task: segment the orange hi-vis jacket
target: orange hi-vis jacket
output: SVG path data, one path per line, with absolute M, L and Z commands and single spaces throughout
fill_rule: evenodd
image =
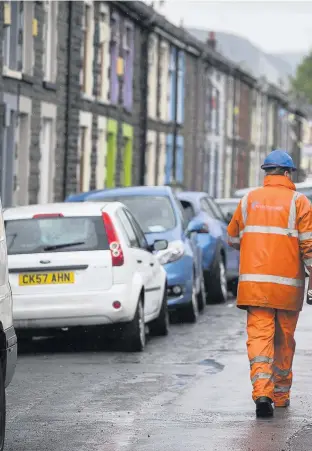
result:
M 295 185 L 286 176 L 270 175 L 265 177 L 264 186 L 250 192 L 242 198 L 228 227 L 228 240 L 230 245 L 240 249 L 240 270 L 237 303 L 238 307 L 245 308 L 249 306 L 254 306 L 295 311 L 301 310 L 303 302 L 305 277 L 304 264 L 308 267 L 312 265 L 312 211 L 310 201 L 303 195 L 295 191 Z

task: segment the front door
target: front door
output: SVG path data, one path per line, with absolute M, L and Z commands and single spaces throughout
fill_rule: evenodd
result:
M 135 231 L 140 246 L 139 251 L 139 255 L 141 259 L 144 264 L 144 270 L 148 275 L 149 281 L 148 279 L 145 291 L 145 295 L 148 300 L 145 304 L 146 314 L 150 315 L 159 309 L 161 300 L 162 300 L 161 285 L 162 281 L 161 277 L 160 264 L 158 260 L 152 253 L 147 250 L 148 244 L 146 240 L 143 232 L 135 219 L 129 211 L 125 211 Z

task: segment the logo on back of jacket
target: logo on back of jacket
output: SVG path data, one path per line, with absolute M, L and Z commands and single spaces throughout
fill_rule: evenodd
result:
M 284 208 L 284 206 L 273 206 L 261 204 L 259 201 L 255 201 L 251 203 L 251 208 L 254 210 L 258 210 L 275 211 L 282 211 Z

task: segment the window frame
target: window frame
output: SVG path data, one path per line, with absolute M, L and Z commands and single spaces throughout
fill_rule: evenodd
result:
M 186 230 L 188 223 L 186 215 L 184 211 L 184 209 L 179 199 L 173 194 L 173 197 L 179 211 L 181 216 L 182 224 L 183 229 Z
M 124 209 L 125 213 L 131 224 L 137 238 L 139 244 L 139 248 L 145 250 L 148 248 L 148 244 L 145 235 L 140 226 L 136 220 L 134 216 L 128 209 Z M 141 234 L 141 239 L 140 237 Z
M 33 72 L 35 59 L 34 52 L 33 26 L 34 14 L 34 2 L 21 1 L 11 2 L 5 2 L 9 4 L 10 12 L 10 23 L 4 26 L 4 49 L 6 46 L 3 57 L 3 75 L 14 78 L 21 79 L 23 74 L 32 76 Z M 14 19 L 14 14 L 12 14 L 12 5 L 17 8 L 18 14 Z M 13 32 L 15 36 L 15 42 L 12 47 L 12 36 Z M 13 65 L 11 59 L 15 60 Z
M 135 30 L 133 24 L 128 21 L 124 21 L 124 29 L 122 43 L 122 47 L 124 63 L 123 89 L 123 105 L 128 111 L 132 111 L 133 101 L 133 63 L 134 65 L 133 57 L 134 35 Z M 130 40 L 128 43 L 128 36 Z
M 225 220 L 224 216 L 220 208 L 216 202 L 215 202 L 213 198 L 209 197 L 206 198 L 206 199 L 208 203 L 211 207 L 212 210 L 214 214 L 214 218 L 218 220 L 223 221 Z
M 43 4 L 44 12 L 44 21 L 43 30 L 44 38 L 43 65 L 43 73 L 44 71 L 43 79 L 48 82 L 55 83 L 57 76 L 57 42 L 58 34 L 57 30 L 58 22 L 58 2 L 50 0 L 44 0 Z
M 184 216 L 187 218 L 188 224 L 191 222 L 196 215 L 195 213 L 195 209 L 192 203 L 188 200 L 180 200 L 180 204 L 182 205 L 184 212 Z M 183 202 L 188 203 L 192 210 L 192 216 L 189 220 L 188 216 L 190 215 L 187 215 L 185 209 L 183 205 Z
M 16 129 L 17 136 L 16 137 L 18 143 L 17 150 L 17 155 L 15 155 L 15 168 L 14 175 L 16 178 L 15 189 L 13 192 L 13 201 L 14 205 L 28 205 L 29 201 L 29 181 L 30 159 L 29 161 L 30 153 L 31 131 L 32 101 L 25 97 L 21 96 L 20 99 L 19 109 L 17 121 L 18 121 L 18 125 Z
M 111 37 L 110 26 L 110 13 L 108 7 L 104 3 L 100 3 L 100 15 L 98 23 L 99 37 L 97 53 L 97 64 L 99 68 L 99 71 L 97 79 L 97 99 L 101 102 L 108 103 L 109 97 L 109 92 L 110 82 L 109 78 L 110 58 L 110 41 Z
M 116 214 L 119 221 L 121 227 L 124 233 L 127 243 L 130 248 L 140 248 L 139 243 L 139 241 L 134 229 L 126 213 L 126 209 L 124 207 L 120 207 L 117 211 Z M 134 240 L 130 237 L 126 227 L 125 224 L 127 224 L 127 222 L 132 231 L 134 236 Z
M 83 97 L 92 98 L 93 100 L 93 95 L 94 75 L 93 71 L 94 51 L 94 30 L 95 26 L 94 13 L 94 7 L 93 2 L 85 0 L 83 3 L 84 9 L 81 28 L 84 35 L 83 42 L 81 49 L 81 60 L 80 83 L 80 90 Z
M 55 136 L 55 118 L 49 116 L 43 115 L 41 118 L 40 148 L 40 153 L 41 155 L 39 168 L 40 170 L 40 183 L 38 193 L 38 202 L 43 204 L 53 202 L 54 194 L 54 170 L 50 171 L 54 161 L 55 153 L 55 144 L 54 140 Z M 47 138 L 49 145 L 49 152 L 45 160 L 43 160 L 42 155 L 47 154 L 45 144 Z M 50 128 L 49 132 L 50 136 L 46 136 L 46 131 L 45 125 L 50 123 Z M 43 185 L 45 188 L 43 191 Z M 45 176 L 43 174 L 46 172 Z M 42 150 L 45 149 L 45 152 Z M 44 180 L 44 183 L 41 182 Z
M 215 217 L 214 213 L 209 204 L 207 201 L 208 197 L 207 196 L 205 197 L 200 198 L 200 205 L 201 211 L 203 211 L 209 215 L 211 217 L 215 219 Z M 208 211 L 210 210 L 211 212 Z M 206 209 L 205 207 L 206 205 Z

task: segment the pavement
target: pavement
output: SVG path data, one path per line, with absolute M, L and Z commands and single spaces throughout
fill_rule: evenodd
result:
M 225 305 L 208 306 L 197 325 L 172 325 L 169 337 L 150 339 L 145 352 L 141 354 L 124 353 L 108 346 L 103 350 L 94 350 L 94 338 L 74 337 L 55 338 L 39 341 L 21 349 L 16 373 L 7 395 L 8 422 L 5 451 L 219 451 L 312 451 L 312 307 L 306 306 L 301 315 L 296 335 L 297 349 L 294 365 L 294 383 L 290 408 L 277 410 L 274 418 L 257 420 L 254 413 L 255 407 L 251 399 L 251 385 L 249 379 L 249 365 L 245 348 L 245 313 L 235 307 L 233 299 Z

